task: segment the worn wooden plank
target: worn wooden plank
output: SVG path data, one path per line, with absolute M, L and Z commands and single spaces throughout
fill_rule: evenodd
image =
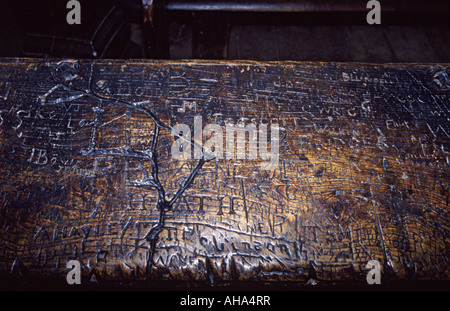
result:
M 0 270 L 3 280 L 18 276 L 64 279 L 67 273 L 66 262 L 72 258 L 81 262 L 83 280 L 89 280 L 94 274 L 98 281 L 206 281 L 216 284 L 231 282 L 320 282 L 366 284 L 366 262 L 377 259 L 381 264 L 383 282 L 449 279 L 449 121 L 450 67 L 444 64 L 386 65 L 324 63 L 182 62 L 1 59 L 0 64 L 0 238 Z M 220 148 L 212 150 L 216 158 L 200 149 L 211 138 L 205 131 L 201 139 L 194 130 L 191 141 L 184 141 L 184 149 L 191 147 L 191 157 L 173 158 L 187 132 L 180 124 L 205 130 L 213 123 L 226 134 L 227 125 L 268 127 L 268 138 L 258 134 L 257 157 L 250 160 L 252 148 L 245 149 L 245 158 L 218 158 Z M 264 140 L 274 152 L 277 141 L 279 158 L 265 158 L 261 148 Z M 270 160 L 275 164 L 266 171 L 262 164 Z M 229 151 L 223 137 L 223 150 Z

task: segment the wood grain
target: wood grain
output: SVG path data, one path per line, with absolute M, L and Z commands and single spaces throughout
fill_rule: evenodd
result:
M 11 275 L 66 279 L 66 261 L 73 259 L 81 261 L 83 280 L 126 282 L 141 280 L 223 283 L 232 282 L 341 282 L 366 283 L 366 262 L 377 259 L 382 265 L 382 282 L 432 280 L 449 281 L 449 124 L 450 66 L 443 64 L 409 64 L 385 65 L 328 63 L 186 62 L 1 59 L 0 65 L 0 273 L 4 280 Z M 209 124 L 228 125 L 276 125 L 279 130 L 279 163 L 273 170 L 262 170 L 260 155 L 255 159 L 173 159 L 171 148 L 176 140 L 181 141 L 173 129 L 176 124 L 186 124 L 193 130 L 195 116 L 202 116 L 202 128 Z M 205 134 L 201 140 L 191 141 L 192 153 L 208 140 Z

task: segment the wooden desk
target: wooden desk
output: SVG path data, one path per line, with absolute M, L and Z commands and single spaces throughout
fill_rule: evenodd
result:
M 67 260 L 79 260 L 83 283 L 95 278 L 99 282 L 128 282 L 142 280 L 207 282 L 226 285 L 234 282 L 306 284 L 312 280 L 321 284 L 366 284 L 367 261 L 380 261 L 383 284 L 400 281 L 449 281 L 449 122 L 450 68 L 447 64 L 386 65 L 323 63 L 185 62 L 0 59 L 0 135 L 1 139 L 0 180 L 0 270 L 3 281 L 19 278 L 59 279 L 65 281 Z M 191 158 L 174 159 L 172 153 L 179 123 L 194 128 L 194 117 L 202 118 L 201 130 L 214 123 L 225 131 L 226 125 L 247 126 L 276 125 L 278 130 L 279 160 L 273 170 L 263 170 L 261 155 L 249 160 L 250 149 L 245 149 L 246 159 L 195 159 L 194 154 L 209 139 L 207 135 L 186 144 L 192 150 Z

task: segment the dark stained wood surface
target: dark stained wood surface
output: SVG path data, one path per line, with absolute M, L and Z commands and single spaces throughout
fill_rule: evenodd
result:
M 449 281 L 449 123 L 450 67 L 444 64 L 384 65 L 330 63 L 182 62 L 1 59 L 0 66 L 0 271 L 3 280 L 13 277 L 66 278 L 66 261 L 73 259 L 81 261 L 83 280 L 126 282 L 140 280 L 166 281 L 249 282 L 338 282 L 366 283 L 366 262 L 377 259 L 381 264 L 383 282 L 432 280 Z M 263 170 L 260 154 L 256 159 L 173 159 L 172 154 L 176 124 L 185 124 L 193 129 L 195 116 L 202 116 L 202 128 L 209 124 L 227 125 L 276 124 L 279 130 L 279 163 L 273 170 Z M 203 139 L 188 143 L 194 154 L 207 139 L 205 134 Z

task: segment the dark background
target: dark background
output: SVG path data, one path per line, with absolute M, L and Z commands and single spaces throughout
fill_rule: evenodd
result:
M 367 0 L 345 0 L 339 1 L 315 0 L 221 0 L 153 0 L 79 0 L 81 7 L 81 25 L 67 25 L 67 0 L 19 1 L 0 1 L 0 57 L 45 57 L 188 59 L 241 59 L 265 61 L 279 61 L 284 60 L 307 61 L 370 62 L 380 63 L 393 62 L 450 62 L 450 50 L 449 1 L 381 0 L 381 25 L 367 25 L 366 16 L 370 10 L 366 8 Z M 151 9 L 143 5 L 154 2 Z

